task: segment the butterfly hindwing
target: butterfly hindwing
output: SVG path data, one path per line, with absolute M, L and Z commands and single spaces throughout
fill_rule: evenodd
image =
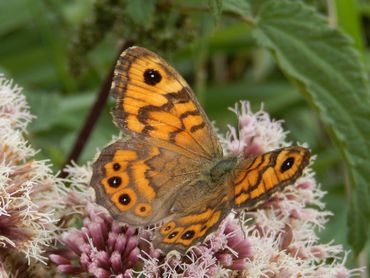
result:
M 144 139 L 130 138 L 121 139 L 111 144 L 102 151 L 93 165 L 93 174 L 90 185 L 96 190 L 97 203 L 107 208 L 114 218 L 125 223 L 137 226 L 152 224 L 161 220 L 170 214 L 169 210 L 182 185 L 196 178 L 197 174 L 194 170 L 199 168 L 199 161 L 190 158 L 160 146 L 148 142 Z
M 241 160 L 236 167 L 233 173 L 232 183 L 234 188 L 234 204 L 235 208 L 244 208 L 253 209 L 262 201 L 267 199 L 274 193 L 281 190 L 286 186 L 294 183 L 302 174 L 304 169 L 309 163 L 310 152 L 305 148 L 297 146 L 293 146 L 275 150 L 262 154 L 251 159 Z
M 146 137 L 155 138 L 178 146 L 195 156 L 210 159 L 214 156 L 221 156 L 222 152 L 216 136 L 208 119 L 185 80 L 169 65 L 162 59 L 151 51 L 138 47 L 131 47 L 121 54 L 115 69 L 112 86 L 112 93 L 118 101 L 113 111 L 114 120 L 120 128 L 126 132 L 141 134 Z
M 162 226 L 156 231 L 153 242 L 154 246 L 160 249 L 166 253 L 172 250 L 176 250 L 183 253 L 196 243 L 202 241 L 212 232 L 217 229 L 222 220 L 231 212 L 231 205 L 230 201 L 233 193 L 226 184 L 219 184 L 213 187 L 213 190 L 207 190 L 207 181 L 198 180 L 184 187 L 185 194 L 178 196 L 171 209 L 174 214 L 166 220 Z

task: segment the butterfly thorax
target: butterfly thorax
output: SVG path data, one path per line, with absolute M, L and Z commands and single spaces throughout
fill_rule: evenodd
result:
M 219 160 L 214 164 L 211 167 L 209 172 L 210 180 L 213 184 L 216 184 L 224 179 L 224 177 L 234 169 L 237 162 L 237 157 L 227 157 Z

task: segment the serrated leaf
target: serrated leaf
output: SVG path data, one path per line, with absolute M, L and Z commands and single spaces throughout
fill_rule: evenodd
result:
M 370 92 L 363 68 L 350 40 L 341 32 L 328 26 L 324 18 L 319 15 L 313 10 L 300 2 L 265 0 L 256 14 L 257 19 L 253 34 L 259 44 L 272 52 L 281 68 L 292 82 L 305 95 L 307 99 L 316 109 L 335 143 L 341 152 L 346 163 L 350 178 L 352 193 L 348 222 L 349 228 L 349 241 L 357 255 L 366 243 L 369 218 L 369 201 L 370 172 L 368 168 L 368 162 L 370 155 Z
M 251 13 L 250 7 L 249 3 L 245 0 L 224 0 L 223 3 L 223 11 L 241 16 L 242 17 L 246 17 L 250 15 Z
M 144 26 L 146 28 L 148 28 L 152 22 L 156 4 L 157 0 L 137 0 L 133 1 L 127 1 L 126 7 L 126 11 L 131 18 L 136 24 Z
M 219 24 L 219 23 L 223 8 L 223 0 L 209 0 L 209 5 L 210 9 L 213 19 L 214 22 L 216 26 Z

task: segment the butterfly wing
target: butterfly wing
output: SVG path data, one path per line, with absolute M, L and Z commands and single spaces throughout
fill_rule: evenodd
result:
M 117 101 L 113 114 L 116 124 L 127 133 L 134 133 L 175 145 L 196 157 L 202 157 L 206 160 L 211 160 L 215 156 L 222 157 L 222 150 L 210 123 L 205 113 L 199 104 L 189 86 L 177 72 L 161 58 L 152 52 L 141 47 L 131 47 L 122 53 L 115 68 L 112 86 L 112 91 Z
M 170 209 L 175 201 L 175 197 L 182 186 L 197 178 L 201 161 L 186 156 L 179 153 L 179 151 L 165 144 L 159 145 L 155 145 L 144 138 L 136 137 L 129 137 L 117 141 L 106 147 L 101 153 L 93 165 L 93 174 L 90 184 L 95 190 L 97 203 L 105 207 L 111 214 L 117 220 L 131 225 L 140 226 L 156 223 L 171 214 Z
M 230 175 L 225 177 L 221 184 L 216 185 L 212 184 L 213 191 L 208 191 L 210 187 L 202 181 L 198 181 L 196 186 L 187 185 L 186 188 L 189 188 L 189 193 L 183 195 L 182 199 L 175 202 L 179 208 L 171 219 L 165 222 L 163 226 L 157 232 L 154 239 L 154 245 L 166 252 L 172 250 L 185 251 L 195 243 L 201 241 L 211 232 L 217 228 L 219 224 L 230 212 L 231 208 L 241 209 L 246 208 L 250 209 L 254 208 L 267 199 L 274 193 L 295 182 L 296 179 L 301 176 L 304 169 L 309 163 L 310 152 L 306 149 L 301 147 L 288 147 L 260 155 L 252 159 L 242 160 L 238 162 L 235 168 Z M 191 196 L 190 192 L 194 192 L 195 186 L 199 195 L 192 198 L 195 200 L 191 200 L 186 196 Z M 206 188 L 204 192 L 200 190 Z
M 231 212 L 231 203 L 233 192 L 226 184 L 219 184 L 210 191 L 208 182 L 203 180 L 195 180 L 195 182 L 186 185 L 184 189 L 184 194 L 178 196 L 171 209 L 173 213 L 155 233 L 153 241 L 153 245 L 157 248 L 161 249 L 165 254 L 172 250 L 176 250 L 183 253 L 196 243 L 202 241 L 213 231 L 217 229 L 222 220 Z
M 304 169 L 309 163 L 310 153 L 308 149 L 297 146 L 293 146 L 276 150 L 257 156 L 253 159 L 241 160 L 238 164 L 233 174 L 232 182 L 234 189 L 234 208 L 246 208 L 250 209 L 254 208 L 267 199 L 276 192 L 280 191 L 286 186 L 294 183 L 302 174 Z
M 106 207 L 117 220 L 133 225 L 145 225 L 152 224 L 172 214 L 169 210 L 176 198 L 182 194 L 181 188 L 199 176 L 201 169 L 215 158 L 222 156 L 222 151 L 216 136 L 208 119 L 188 85 L 176 71 L 162 59 L 155 54 L 143 48 L 131 47 L 121 54 L 115 69 L 112 85 L 112 92 L 117 101 L 112 113 L 116 124 L 128 135 L 127 139 L 117 141 L 104 149 L 93 166 L 93 176 L 90 185 L 96 189 L 98 203 Z

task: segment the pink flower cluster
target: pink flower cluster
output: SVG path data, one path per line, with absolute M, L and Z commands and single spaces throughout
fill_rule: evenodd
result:
M 56 272 L 79 277 L 195 277 L 249 277 L 253 278 L 278 277 L 327 277 L 344 278 L 359 275 L 360 269 L 349 270 L 344 266 L 347 254 L 343 255 L 341 245 L 320 244 L 315 230 L 324 228 L 330 212 L 326 211 L 321 199 L 325 194 L 316 183 L 312 170 L 308 169 L 296 183 L 275 195 L 256 210 L 229 215 L 215 232 L 208 236 L 204 242 L 193 247 L 184 254 L 173 252 L 161 254 L 151 246 L 151 231 L 121 225 L 95 206 L 93 190 L 88 185 L 91 174 L 91 168 L 74 165 L 67 168 L 69 180 L 61 180 L 52 175 L 48 163 L 34 159 L 35 152 L 22 135 L 32 117 L 20 88 L 0 76 L 0 277 L 56 277 Z M 220 138 L 226 153 L 232 153 L 246 158 L 288 145 L 281 121 L 271 120 L 268 114 L 261 110 L 256 113 L 251 112 L 249 103 L 242 102 L 233 109 L 239 120 L 238 129 L 230 126 L 228 135 Z M 48 253 L 52 264 L 45 265 Z M 82 228 L 76 228 L 81 220 Z M 68 188 L 62 183 L 67 182 Z
M 211 235 L 201 244 L 193 247 L 184 256 L 170 252 L 166 257 L 161 260 L 149 258 L 143 258 L 144 264 L 143 270 L 138 273 L 148 277 L 193 277 L 197 278 L 206 277 L 226 277 L 234 271 L 239 271 L 245 269 L 252 255 L 251 244 L 250 240 L 246 237 L 235 219 L 230 215 L 223 223 L 216 232 Z
M 63 234 L 62 241 L 66 248 L 57 251 L 57 253 L 50 255 L 51 261 L 57 264 L 57 268 L 61 273 L 73 275 L 78 275 L 84 273 L 88 273 L 100 278 L 109 277 L 131 277 L 133 272 L 133 268 L 139 261 L 139 256 L 155 258 L 159 257 L 159 252 L 152 249 L 148 241 L 149 237 L 148 232 L 130 227 L 125 227 L 121 226 L 109 216 L 105 212 L 99 211 L 90 204 L 87 209 L 88 214 L 83 221 L 83 227 L 80 229 L 72 229 L 68 233 Z
M 271 198 L 256 210 L 239 213 L 237 218 L 232 214 L 227 217 L 216 231 L 209 236 L 204 242 L 193 247 L 184 254 L 173 252 L 161 255 L 150 247 L 150 230 L 139 232 L 131 228 L 120 227 L 114 220 L 103 214 L 97 214 L 94 210 L 88 209 L 88 214 L 84 220 L 84 226 L 79 230 L 73 229 L 62 236 L 63 248 L 49 258 L 58 265 L 58 270 L 63 273 L 83 275 L 91 274 L 97 277 L 107 277 L 111 276 L 126 277 L 246 277 L 258 278 L 267 277 L 349 277 L 359 274 L 359 269 L 349 270 L 344 267 L 345 258 L 341 260 L 342 246 L 318 243 L 317 228 L 323 228 L 330 213 L 325 210 L 321 199 L 325 193 L 317 186 L 313 172 L 308 168 L 301 178 L 293 185 Z M 290 145 L 285 140 L 286 134 L 282 127 L 282 122 L 271 120 L 268 114 L 261 110 L 256 113 L 252 112 L 247 102 L 242 102 L 232 110 L 237 114 L 239 121 L 238 130 L 230 126 L 230 131 L 226 136 L 220 138 L 225 148 L 225 153 L 233 153 L 247 158 L 268 151 Z M 82 171 L 76 166 L 69 169 L 74 186 L 86 189 L 86 185 L 89 181 L 86 169 Z M 74 198 L 75 206 L 79 199 Z

